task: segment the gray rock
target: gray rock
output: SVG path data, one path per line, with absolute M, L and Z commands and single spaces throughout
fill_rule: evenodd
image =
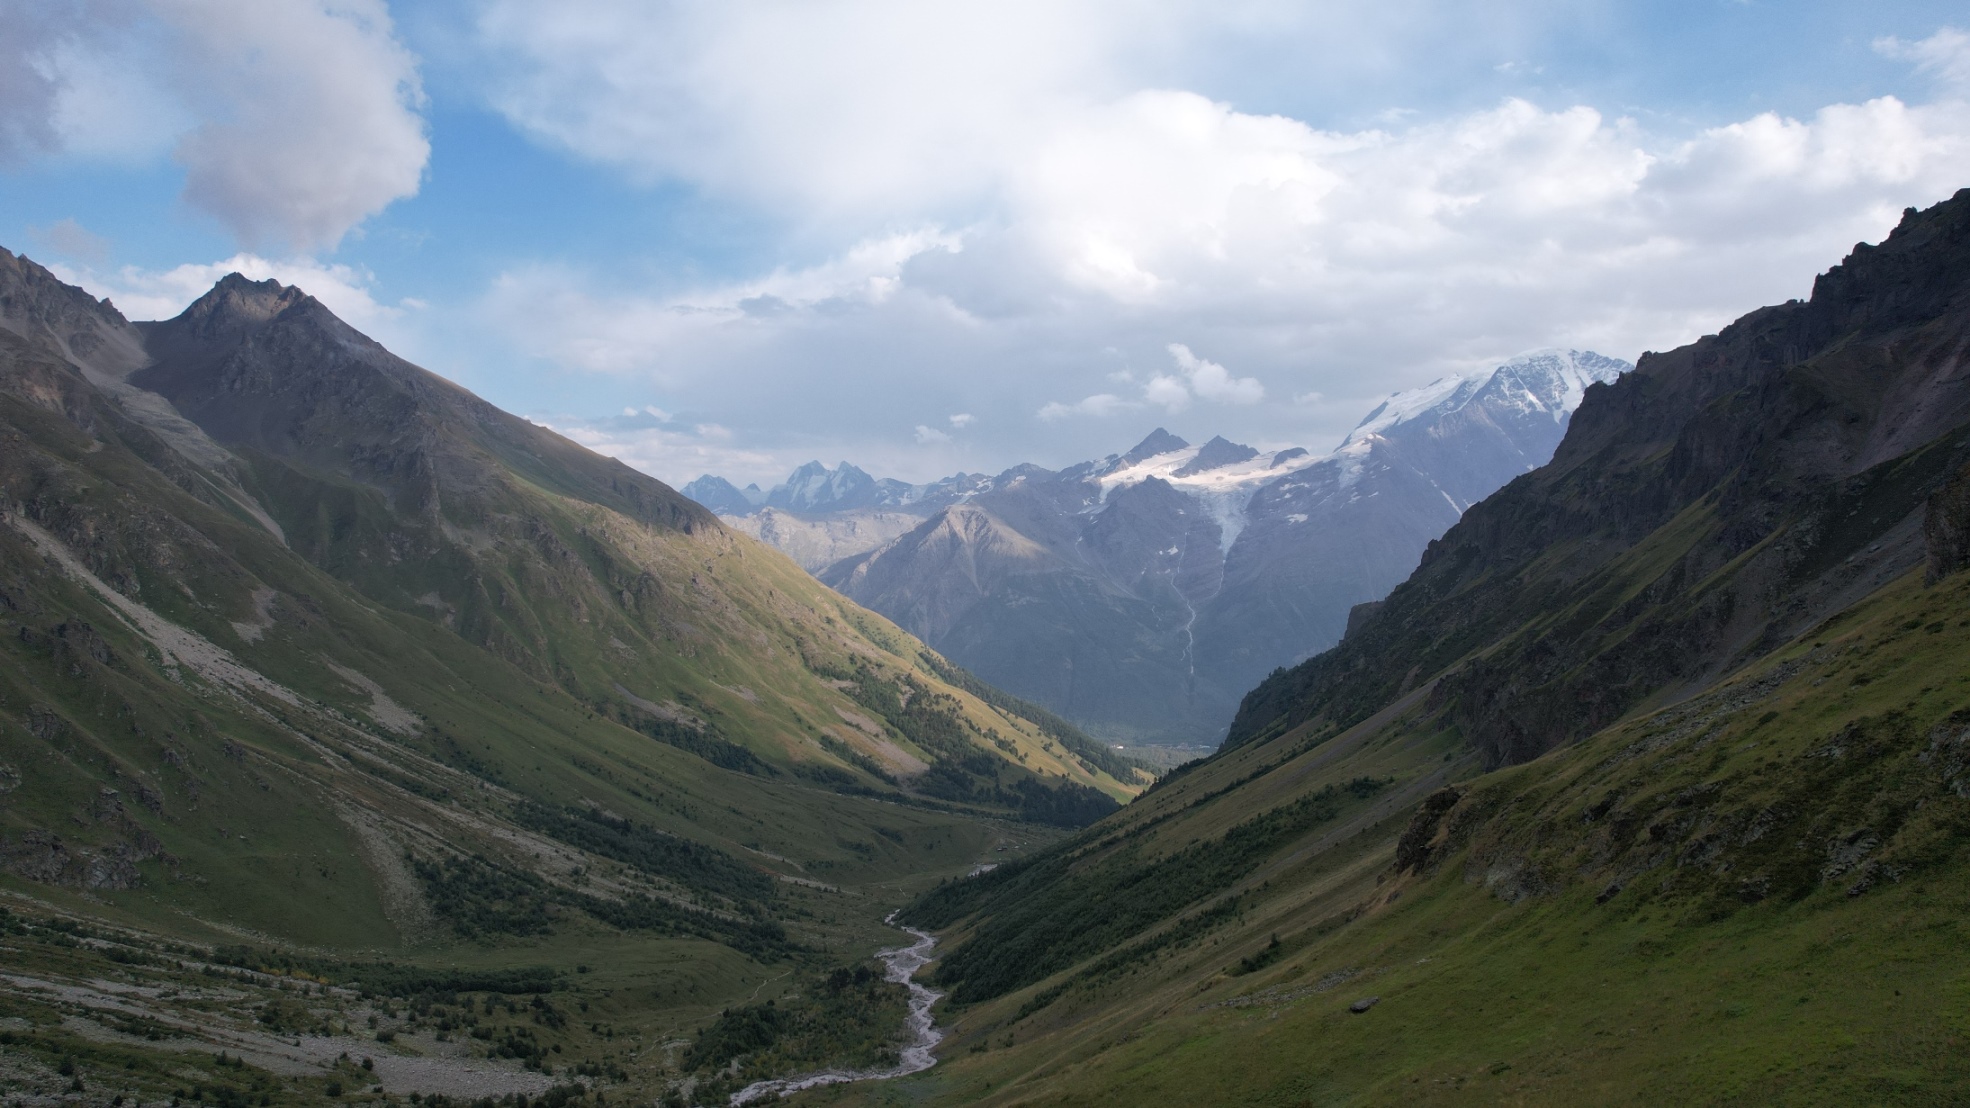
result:
M 1362 1014 L 1379 1003 L 1381 998 L 1377 996 L 1370 996 L 1356 1001 L 1348 1007 L 1351 1014 Z

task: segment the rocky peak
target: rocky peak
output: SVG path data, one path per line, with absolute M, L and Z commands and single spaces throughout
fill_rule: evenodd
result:
M 1259 452 L 1252 447 L 1231 442 L 1221 436 L 1215 436 L 1203 446 L 1192 460 L 1176 471 L 1175 476 L 1186 476 L 1241 463 L 1257 457 Z
M 235 271 L 227 275 L 170 322 L 207 338 L 253 330 L 273 320 L 294 307 L 320 304 L 296 286 L 286 286 L 273 279 L 254 281 Z
M 869 474 L 843 460 L 832 471 L 817 460 L 805 464 L 794 470 L 784 482 L 768 494 L 767 505 L 796 512 L 860 506 L 874 497 L 876 482 Z
M 1121 458 L 1122 464 L 1132 464 L 1162 454 L 1184 449 L 1189 446 L 1188 442 L 1159 426 Z
M 145 360 L 140 340 L 135 330 L 108 299 L 97 299 L 78 287 L 69 285 L 32 259 L 0 249 L 0 327 L 31 341 L 48 341 L 73 363 L 100 376 L 120 377 Z
M 706 473 L 678 490 L 701 505 L 721 515 L 745 515 L 754 510 L 763 500 L 763 496 L 749 496 L 746 490 L 741 490 L 724 478 Z M 756 484 L 747 487 L 757 494 Z

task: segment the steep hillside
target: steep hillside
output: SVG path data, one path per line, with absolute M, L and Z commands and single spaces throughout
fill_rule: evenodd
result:
M 1970 1017 L 1959 950 L 1970 877 L 1961 847 L 1970 817 L 1959 747 L 1970 740 L 1970 563 L 1964 322 L 1970 310 L 1970 191 L 1922 213 L 1820 279 L 1812 302 L 1761 311 L 1688 348 L 1650 357 L 1618 384 L 1590 389 L 1554 461 L 1473 508 L 1416 573 L 1336 649 L 1254 693 L 1239 743 L 1166 779 L 1132 806 L 1049 850 L 930 892 L 905 914 L 952 944 L 935 977 L 950 989 L 948 1063 L 902 1090 L 917 1103 L 1905 1103 L 1955 1103 L 1970 1094 L 1970 1073 L 1953 1047 Z
M 678 1060 L 606 1048 L 617 1032 L 670 1036 L 737 1000 L 797 989 L 816 968 L 860 957 L 895 934 L 877 922 L 904 889 L 1084 824 L 1135 789 L 1132 769 L 1051 716 L 983 685 L 660 484 L 500 411 L 382 350 L 297 290 L 229 278 L 176 320 L 139 327 L 25 259 L 0 258 L 0 894 L 27 926 L 0 1009 L 32 1057 L 0 1050 L 8 1088 L 30 1088 L 91 1040 L 152 1077 L 222 1044 L 296 1095 L 325 1089 L 350 1044 L 379 1056 L 397 1091 L 461 1082 L 493 1092 L 545 1089 L 551 1052 L 609 1051 L 620 1082 L 661 1093 Z M 378 992 L 376 1019 L 465 990 L 535 999 L 524 1037 L 443 1048 L 459 1017 L 403 1025 L 422 1048 L 347 1027 L 352 993 L 327 992 L 291 1026 L 261 1017 L 293 980 L 245 973 L 235 991 L 210 993 L 199 968 L 228 960 L 237 968 L 284 967 L 316 982 L 406 981 L 463 964 L 481 976 Z M 107 976 L 139 991 L 49 1004 L 36 992 Z M 576 1001 L 606 1006 L 610 1024 L 540 1015 Z M 419 1048 L 450 1060 L 391 1071 Z

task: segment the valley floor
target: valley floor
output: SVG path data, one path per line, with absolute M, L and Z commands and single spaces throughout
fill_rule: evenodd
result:
M 7 1105 L 399 1103 L 413 1094 L 460 1103 L 525 1096 L 651 1104 L 676 1088 L 697 1033 L 724 1010 L 801 1000 L 800 991 L 818 992 L 828 973 L 867 964 L 874 952 L 908 937 L 880 921 L 914 892 L 980 864 L 969 860 L 953 871 L 901 876 L 859 887 L 787 886 L 784 910 L 809 925 L 796 931 L 807 949 L 776 960 L 756 960 L 718 943 L 577 925 L 536 939 L 363 951 L 297 948 L 224 933 L 189 919 L 178 934 L 163 934 L 106 900 L 0 877 L 0 1083 Z M 901 1001 L 861 1013 L 879 1053 L 905 1034 Z M 1002 859 L 1047 841 L 1054 833 L 1012 824 L 983 858 Z

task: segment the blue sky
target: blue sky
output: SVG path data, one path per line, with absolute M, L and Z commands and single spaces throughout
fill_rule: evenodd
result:
M 1683 343 L 1760 304 L 1799 295 L 1855 241 L 1879 239 L 1900 212 L 1970 185 L 1970 38 L 1960 3 L 1371 3 L 811 0 L 721 5 L 630 1 L 55 0 L 0 7 L 0 240 L 144 318 L 172 314 L 230 268 L 299 284 L 397 351 L 516 410 L 676 483 L 707 470 L 765 484 L 812 456 L 917 480 L 1032 461 L 1053 466 L 1122 449 L 1159 423 L 1197 441 L 1216 433 L 1266 446 L 1330 447 L 1385 393 L 1552 345 L 1627 357 Z

